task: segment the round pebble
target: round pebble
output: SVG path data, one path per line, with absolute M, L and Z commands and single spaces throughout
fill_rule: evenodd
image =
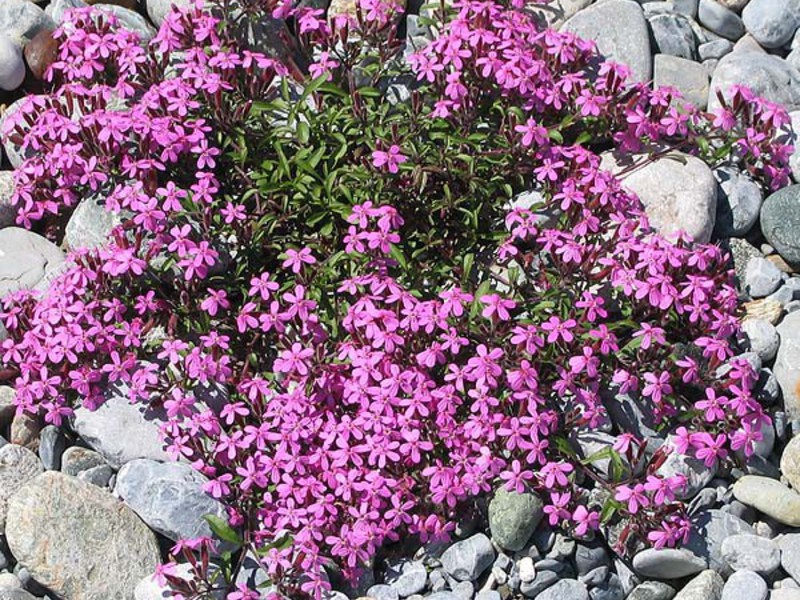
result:
M 25 77 L 25 65 L 20 47 L 13 41 L 4 35 L 0 35 L 0 88 L 7 91 L 13 91 L 21 85 Z

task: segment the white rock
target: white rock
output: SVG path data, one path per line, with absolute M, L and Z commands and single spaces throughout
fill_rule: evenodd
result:
M 0 88 L 7 91 L 13 91 L 21 85 L 25 77 L 26 72 L 23 58 L 20 46 L 7 36 L 0 34 Z

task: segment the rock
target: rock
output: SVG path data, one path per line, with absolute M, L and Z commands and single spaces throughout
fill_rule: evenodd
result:
M 492 538 L 497 545 L 506 550 L 515 551 L 521 550 L 525 546 L 541 520 L 543 513 L 543 504 L 541 500 L 536 494 L 530 493 L 519 494 L 514 492 L 508 492 L 502 486 L 496 492 L 489 505 L 488 513 L 489 523 Z
M 747 570 L 738 570 L 729 577 L 723 589 L 721 600 L 766 600 L 768 592 L 767 584 L 758 574 Z
M 597 542 L 589 543 L 577 543 L 575 553 L 575 561 L 578 575 L 584 575 L 591 571 L 601 567 L 610 565 L 610 560 L 606 548 L 601 544 Z
M 23 447 L 12 444 L 6 444 L 0 448 L 0 532 L 2 532 L 6 522 L 9 498 L 24 484 L 44 471 L 43 467 L 37 456 L 31 451 Z
M 767 296 L 772 293 L 778 288 L 782 281 L 782 275 L 780 270 L 770 261 L 764 258 L 751 258 L 747 265 L 745 284 L 745 290 L 754 298 L 759 298 Z
M 367 592 L 367 597 L 376 600 L 399 600 L 399 595 L 396 589 L 388 585 L 382 584 L 378 584 L 370 587 Z
M 108 4 L 101 3 L 95 4 L 95 8 L 114 15 L 118 20 L 121 27 L 127 30 L 138 34 L 141 41 L 148 42 L 155 36 L 156 32 L 146 19 L 136 12 L 126 7 L 113 4 Z
M 84 470 L 77 474 L 77 478 L 82 481 L 86 482 L 101 488 L 107 488 L 114 472 L 110 465 L 104 464 Z
M 607 581 L 591 588 L 589 592 L 591 600 L 624 600 L 626 596 L 624 592 L 620 578 L 612 572 L 608 577 Z M 603 569 L 607 569 L 605 566 Z
M 790 111 L 800 104 L 800 71 L 792 67 L 779 57 L 755 52 L 742 52 L 734 51 L 721 59 L 712 77 L 709 95 L 709 110 L 716 110 L 720 105 L 717 95 L 719 91 L 727 101 L 730 97 L 730 87 L 736 85 L 744 85 L 750 88 L 756 95 L 785 106 Z
M 641 575 L 648 578 L 661 579 L 675 579 L 698 573 L 708 568 L 707 561 L 683 549 L 673 549 L 669 548 L 659 549 L 649 548 L 634 555 L 633 564 L 634 569 Z
M 441 557 L 441 562 L 446 572 L 459 581 L 474 581 L 491 565 L 495 558 L 495 552 L 490 540 L 485 534 L 479 533 L 467 539 L 454 544 L 445 550 Z
M 532 14 L 536 16 L 544 26 L 554 29 L 558 29 L 567 20 L 581 10 L 592 4 L 592 0 L 555 0 L 551 2 L 532 5 L 528 8 Z
M 388 566 L 385 574 L 384 581 L 395 589 L 400 597 L 404 598 L 422 592 L 425 588 L 428 579 L 427 570 L 423 562 L 421 561 L 402 560 Z
M 790 419 L 800 419 L 800 312 L 793 312 L 785 316 L 782 322 L 778 325 L 777 330 L 781 340 L 773 368 L 773 372 L 781 388 L 786 412 Z
M 693 61 L 664 54 L 657 54 L 654 58 L 654 87 L 661 87 L 667 86 L 676 88 L 681 94 L 684 100 L 701 109 L 705 108 L 708 100 L 709 76 L 703 66 Z
M 23 45 L 29 41 L 42 29 L 55 29 L 55 23 L 47 16 L 42 8 L 26 0 L 4 0 L 0 5 L 0 30 L 14 42 Z
M 763 319 L 745 319 L 742 324 L 742 329 L 749 341 L 751 349 L 758 354 L 762 361 L 767 362 L 773 359 L 777 353 L 780 342 L 776 328 L 770 323 Z
M 14 225 L 16 221 L 18 210 L 16 206 L 12 204 L 12 198 L 15 191 L 14 176 L 13 171 L 0 171 L 0 229 Z
M 89 449 L 77 446 L 73 446 L 65 450 L 61 458 L 61 471 L 67 475 L 76 476 L 82 472 L 96 467 L 105 465 L 107 461 L 98 453 Z
M 752 178 L 732 166 L 723 166 L 712 171 L 718 183 L 717 210 L 715 228 L 715 233 L 718 238 L 740 237 L 749 232 L 758 220 L 763 200 L 763 196 L 760 186 L 754 182 Z
M 41 431 L 39 447 L 39 457 L 43 465 L 46 470 L 60 470 L 61 466 L 62 456 L 67 446 L 67 440 L 61 428 L 52 425 L 48 425 Z
M 719 3 L 727 8 L 736 12 L 740 12 L 746 6 L 750 0 L 719 0 Z
M 523 582 L 520 587 L 520 590 L 525 597 L 540 599 L 539 594 L 553 585 L 560 577 L 553 571 L 544 570 L 536 573 L 535 578 L 529 582 Z
M 475 600 L 501 600 L 500 594 L 495 590 L 481 590 L 475 595 Z
M 0 600 L 39 600 L 39 599 L 23 589 L 19 589 L 9 590 L 0 590 Z
M 720 510 L 713 509 L 701 512 L 692 518 L 692 530 L 689 542 L 684 545 L 685 549 L 707 560 L 710 568 L 721 571 L 727 566 L 722 556 L 721 548 L 724 541 L 729 536 L 742 533 L 753 534 L 754 530 L 749 524 L 738 517 Z
M 25 447 L 35 452 L 38 450 L 39 438 L 41 427 L 38 418 L 27 413 L 17 413 L 12 420 L 9 435 L 9 439 L 10 443 Z
M 22 589 L 22 583 L 17 576 L 11 573 L 2 573 L 0 576 L 0 590 L 5 591 L 10 591 Z
M 221 518 L 227 517 L 223 505 L 203 492 L 201 487 L 207 482 L 207 478 L 187 465 L 176 463 L 162 463 L 147 459 L 137 459 L 126 463 L 119 471 L 114 492 L 119 497 L 151 528 L 174 541 L 212 535 L 210 528 L 203 517 L 208 514 L 213 514 Z
M 769 244 L 774 247 L 783 259 L 792 265 L 800 265 L 800 183 L 782 189 L 769 196 L 763 204 L 761 214 L 761 229 Z
M 638 196 L 643 204 L 651 225 L 662 235 L 669 236 L 683 230 L 697 242 L 705 243 L 710 240 L 716 212 L 717 184 L 709 167 L 698 158 L 679 152 L 672 152 L 664 156 L 651 161 L 624 176 L 621 182 L 623 186 Z M 603 153 L 600 167 L 616 173 L 628 166 L 628 162 L 620 162 L 612 153 Z M 645 157 L 636 156 L 637 163 Z M 600 5 L 608 5 L 608 0 Z
M 661 466 L 657 469 L 656 473 L 665 478 L 680 474 L 686 476 L 686 485 L 684 489 L 676 491 L 676 496 L 680 499 L 690 499 L 709 483 L 716 474 L 718 466 L 706 467 L 703 461 L 692 456 L 681 454 L 673 450 L 669 454 Z M 665 442 L 671 449 L 675 447 L 675 436 L 668 436 Z
M 764 477 L 749 475 L 745 475 L 734 484 L 733 493 L 736 499 L 745 504 L 754 508 L 780 522 L 791 527 L 800 527 L 800 494 L 793 491 L 778 481 Z
M 701 61 L 712 59 L 720 59 L 732 51 L 733 45 L 730 41 L 723 38 L 710 41 L 699 45 L 698 50 L 698 56 Z
M 746 570 L 756 572 L 763 575 L 768 575 L 777 569 L 780 565 L 780 550 L 774 542 L 756 535 L 748 534 L 731 535 L 722 543 L 722 557 L 734 571 Z
M 595 40 L 599 51 L 604 57 L 627 65 L 631 70 L 632 79 L 636 81 L 649 81 L 652 74 L 652 63 L 649 34 L 646 20 L 640 6 L 631 0 L 607 0 L 601 3 L 594 4 L 579 12 L 564 23 L 561 31 L 569 31 L 583 38 Z
M 84 8 L 88 6 L 88 4 L 82 0 L 53 0 L 45 9 L 46 14 L 57 24 L 61 24 L 63 22 L 66 11 L 75 8 Z
M 70 600 L 107 600 L 113 598 L 128 598 L 137 583 L 155 570 L 160 561 L 159 549 L 154 535 L 129 508 L 101 489 L 55 471 L 46 471 L 22 487 L 10 500 L 6 525 L 7 540 L 12 553 L 21 565 L 27 568 L 36 581 Z
M 125 219 L 121 214 L 107 211 L 102 198 L 98 196 L 93 196 L 81 200 L 75 209 L 66 226 L 64 239 L 65 245 L 68 249 L 87 248 L 93 249 L 105 245 L 109 242 L 111 231 Z
M 800 589 L 786 585 L 786 586 L 779 589 L 775 589 L 770 592 L 770 600 L 800 600 Z M 789 582 L 796 585 L 794 581 Z
M 724 6 L 713 0 L 700 0 L 698 10 L 698 19 L 701 25 L 713 32 L 723 37 L 734 41 L 738 39 L 743 35 L 745 30 L 742 21 L 739 16 Z
M 626 600 L 672 600 L 676 593 L 675 589 L 666 583 L 654 581 L 648 581 L 640 584 L 634 588 L 628 596 Z
M 754 52 L 760 54 L 767 54 L 767 52 L 757 41 L 751 34 L 744 34 L 734 45 L 733 52 L 741 53 Z
M 519 576 L 521 582 L 526 583 L 532 582 L 536 577 L 537 572 L 532 558 L 529 556 L 525 556 L 517 564 L 517 569 Z
M 171 10 L 171 5 L 175 5 L 181 8 L 185 7 L 191 4 L 191 0 L 145 0 L 145 4 L 148 15 L 153 22 L 159 28 L 165 17 Z
M 26 71 L 20 46 L 6 35 L 0 34 L 0 89 L 7 91 L 13 91 L 21 85 L 24 80 Z
M 25 46 L 24 53 L 24 57 L 29 69 L 36 80 L 43 81 L 47 70 L 58 58 L 58 43 L 53 36 L 53 32 L 47 29 L 43 29 L 37 33 L 31 41 Z
M 20 289 L 32 289 L 49 280 L 64 262 L 64 255 L 58 247 L 41 236 L 21 228 L 13 227 L 8 227 L 0 230 L 0 298 Z
M 162 461 L 171 460 L 163 447 L 159 432 L 163 416 L 161 412 L 150 408 L 141 403 L 131 404 L 127 397 L 127 387 L 123 384 L 110 387 L 106 393 L 106 401 L 94 412 L 82 407 L 76 408 L 73 426 L 78 435 L 105 458 L 108 463 L 117 469 L 133 459 L 144 458 Z
M 742 21 L 747 31 L 765 48 L 778 48 L 789 42 L 800 24 L 798 17 L 798 12 L 800 5 L 796 0 L 785 0 L 778 2 L 771 0 L 752 0 L 744 9 L 742 13 Z
M 796 580 L 800 580 L 800 534 L 796 533 L 782 535 L 778 540 L 778 545 L 781 551 L 781 566 L 790 576 Z
M 697 44 L 691 24 L 690 19 L 682 15 L 666 13 L 653 16 L 648 20 L 655 44 L 657 53 L 693 60 L 697 58 Z
M 706 570 L 701 573 L 691 580 L 674 598 L 674 600 L 720 600 L 724 583 L 719 574 L 712 570 Z
M 795 490 L 800 490 L 800 434 L 791 439 L 784 449 L 781 457 L 780 466 L 781 472 Z
M 159 585 L 152 573 L 143 578 L 136 586 L 134 590 L 134 600 L 166 600 L 174 597 L 168 587 Z M 176 566 L 175 572 L 175 576 L 184 581 L 194 581 L 191 566 L 187 563 L 181 563 Z
M 589 595 L 585 585 L 577 580 L 571 579 L 562 579 L 536 596 L 536 600 L 589 600 Z

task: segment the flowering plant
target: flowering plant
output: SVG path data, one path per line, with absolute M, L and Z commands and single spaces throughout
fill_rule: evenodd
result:
M 101 198 L 120 221 L 103 247 L 73 250 L 68 267 L 43 294 L 23 290 L 4 299 L 3 361 L 16 386 L 19 409 L 60 425 L 78 404 L 97 408 L 110 385 L 125 383 L 130 400 L 163 407 L 167 448 L 209 477 L 205 491 L 228 506 L 228 523 L 213 522 L 217 535 L 244 548 L 209 568 L 212 539 L 180 541 L 172 553 L 195 568 L 189 581 L 177 577 L 171 562 L 157 573 L 184 599 L 224 590 L 231 599 L 258 598 L 257 592 L 236 579 L 247 554 L 255 556 L 277 592 L 320 598 L 336 575 L 354 582 L 373 557 L 408 532 L 423 542 L 448 538 L 460 507 L 500 485 L 517 492 L 535 491 L 545 497 L 548 522 L 582 538 L 610 522 L 623 524 L 619 552 L 640 542 L 673 547 L 688 536 L 683 477 L 658 473 L 669 449 L 652 450 L 642 436 L 611 421 L 608 409 L 628 398 L 677 439 L 677 452 L 694 454 L 710 466 L 749 456 L 767 418 L 752 395 L 756 376 L 746 363 L 732 360 L 736 297 L 721 249 L 654 234 L 637 200 L 600 166 L 600 149 L 680 148 L 712 160 L 735 160 L 763 182 L 777 186 L 785 182 L 787 148 L 778 138 L 786 113 L 740 89 L 715 117 L 680 104 L 674 91 L 627 84 L 624 66 L 598 62 L 592 43 L 541 28 L 516 7 L 474 0 L 429 10 L 426 24 L 437 32 L 426 46 L 408 54 L 397 32 L 398 7 L 365 0 L 355 15 L 324 20 L 320 11 L 255 0 L 224 1 L 173 12 L 148 46 L 90 9 L 74 11 L 63 30 L 50 95 L 32 98 L 8 121 L 7 138 L 33 153 L 16 173 L 19 222 L 57 237 L 77 204 Z M 592 455 L 581 440 L 596 428 L 606 431 L 614 446 Z M 272 38 L 264 39 L 241 25 L 265 18 Z M 222 391 L 223 403 L 209 401 L 207 390 Z

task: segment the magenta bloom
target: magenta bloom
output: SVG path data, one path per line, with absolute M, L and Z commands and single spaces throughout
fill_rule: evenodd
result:
M 386 151 L 375 150 L 372 154 L 373 159 L 372 164 L 377 168 L 386 168 L 389 172 L 394 174 L 398 172 L 400 164 L 407 161 L 409 158 L 402 154 L 399 145 L 393 145 Z

